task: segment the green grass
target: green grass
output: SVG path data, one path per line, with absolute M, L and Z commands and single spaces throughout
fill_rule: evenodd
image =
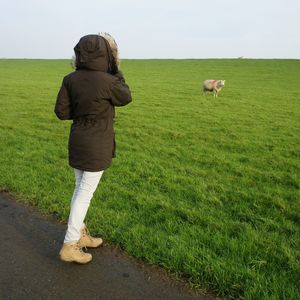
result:
M 248 299 L 300 299 L 300 177 L 300 60 L 124 60 L 122 67 L 133 94 L 133 102 L 128 106 L 117 110 L 116 132 L 117 136 L 117 156 L 112 167 L 105 172 L 91 205 L 87 219 L 91 231 L 104 237 L 106 241 L 120 246 L 132 255 L 162 266 L 188 280 L 193 286 L 217 292 L 221 298 Z M 67 143 L 70 123 L 59 121 L 53 112 L 56 95 L 64 75 L 71 71 L 68 60 L 0 60 L 0 102 L 0 187 L 9 189 L 13 194 L 49 213 L 55 214 L 63 221 L 67 220 L 74 181 L 72 169 L 67 165 Z M 217 99 L 202 96 L 200 88 L 203 79 L 226 79 L 226 86 Z

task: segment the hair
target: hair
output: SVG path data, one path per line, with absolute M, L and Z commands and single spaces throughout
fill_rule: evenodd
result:
M 100 32 L 102 33 L 98 33 L 98 35 L 104 38 L 108 43 L 111 49 L 113 58 L 114 58 L 116 66 L 119 68 L 121 62 L 119 56 L 118 46 L 115 40 L 109 33 L 105 32 Z M 71 63 L 70 63 L 72 68 L 75 69 L 76 69 L 76 57 L 74 54 L 72 57 Z

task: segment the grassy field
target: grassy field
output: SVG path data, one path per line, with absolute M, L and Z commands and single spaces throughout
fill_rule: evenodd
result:
M 131 88 L 134 100 L 129 106 L 117 109 L 116 131 L 117 135 L 117 156 L 112 167 L 105 172 L 91 205 L 87 219 L 92 233 L 102 235 L 106 241 L 119 245 L 129 253 L 148 262 L 160 265 L 186 279 L 195 287 L 217 292 L 221 298 L 246 299 L 300 299 L 300 76 L 300 60 L 125 60 L 121 66 Z M 67 220 L 74 182 L 73 173 L 67 162 L 67 145 L 70 122 L 57 120 L 53 110 L 57 92 L 63 76 L 72 71 L 68 60 L 0 60 L 0 187 L 8 189 L 15 195 L 46 212 L 55 214 L 63 221 Z M 226 86 L 217 99 L 203 96 L 200 89 L 202 79 L 226 79 Z

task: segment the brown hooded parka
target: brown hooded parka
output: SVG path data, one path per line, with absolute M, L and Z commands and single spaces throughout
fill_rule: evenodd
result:
M 75 71 L 64 77 L 57 99 L 55 107 L 55 112 L 58 118 L 62 120 L 73 120 L 71 127 L 69 139 L 69 163 L 71 167 L 82 170 L 94 172 L 103 170 L 110 166 L 112 159 L 115 155 L 115 141 L 113 124 L 115 113 L 114 106 L 123 106 L 131 102 L 131 94 L 128 86 L 125 82 L 123 75 L 118 70 L 113 58 L 111 49 L 107 40 L 98 35 L 88 35 L 81 38 L 79 42 L 74 49 L 76 57 L 76 71 Z

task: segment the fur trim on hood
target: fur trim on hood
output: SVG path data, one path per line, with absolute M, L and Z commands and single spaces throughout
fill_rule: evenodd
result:
M 100 33 L 97 35 L 89 35 L 82 37 L 74 49 L 75 53 L 72 58 L 71 66 L 75 69 L 88 68 L 95 69 L 99 69 L 99 65 L 103 72 L 105 67 L 104 61 L 100 57 L 106 57 L 108 64 L 108 72 L 115 73 L 119 69 L 120 63 L 118 48 L 117 44 L 113 37 L 108 33 Z M 105 47 L 104 46 L 102 41 L 104 41 Z
M 99 35 L 106 39 L 108 42 L 110 46 L 115 62 L 118 68 L 120 65 L 120 60 L 119 55 L 118 46 L 114 38 L 108 33 L 104 32 L 105 33 L 99 33 Z

